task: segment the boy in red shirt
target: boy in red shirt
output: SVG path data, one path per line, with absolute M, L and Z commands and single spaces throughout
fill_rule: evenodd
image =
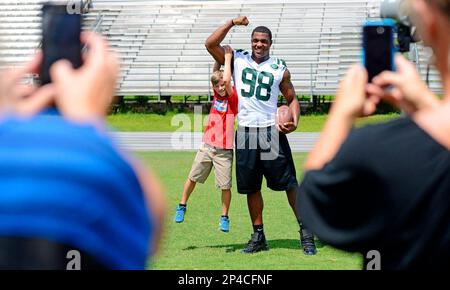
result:
M 223 72 L 219 70 L 220 66 L 216 63 L 215 68 L 217 68 L 212 75 L 211 81 L 214 91 L 214 97 L 209 116 L 208 123 L 203 138 L 203 143 L 197 154 L 192 166 L 189 176 L 185 184 L 181 200 L 176 210 L 175 222 L 180 223 L 184 221 L 187 202 L 194 189 L 197 182 L 204 183 L 211 172 L 212 167 L 214 167 L 216 177 L 215 181 L 216 187 L 221 189 L 222 193 L 222 215 L 220 221 L 220 231 L 229 232 L 229 219 L 228 214 L 231 198 L 232 172 L 233 157 L 234 125 L 235 119 L 238 112 L 238 97 L 235 89 L 231 84 L 231 64 L 233 51 L 231 47 L 225 45 L 225 67 Z

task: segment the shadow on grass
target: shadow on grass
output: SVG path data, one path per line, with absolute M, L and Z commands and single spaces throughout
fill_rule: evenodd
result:
M 267 240 L 268 245 L 270 249 L 292 249 L 296 250 L 301 249 L 299 240 L 295 239 L 278 239 L 276 240 Z M 210 248 L 215 249 L 219 248 L 224 248 L 226 253 L 239 252 L 246 247 L 247 244 L 230 244 L 226 245 L 215 245 L 202 247 L 192 246 L 182 249 L 185 250 L 195 250 L 203 248 Z M 315 240 L 316 247 L 320 249 L 326 245 L 325 243 L 319 240 Z

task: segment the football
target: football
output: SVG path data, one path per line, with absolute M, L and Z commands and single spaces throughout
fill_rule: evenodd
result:
M 277 124 L 283 124 L 287 122 L 291 122 L 293 121 L 293 117 L 289 108 L 287 105 L 283 105 L 279 107 L 277 111 Z

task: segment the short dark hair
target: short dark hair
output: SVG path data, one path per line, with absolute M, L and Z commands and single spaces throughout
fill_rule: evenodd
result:
M 265 33 L 269 35 L 270 42 L 272 42 L 272 33 L 270 29 L 265 26 L 259 26 L 255 28 L 252 33 L 252 37 L 255 32 Z

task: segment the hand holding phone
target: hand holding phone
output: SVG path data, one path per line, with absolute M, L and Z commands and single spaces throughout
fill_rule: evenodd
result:
M 396 68 L 396 72 L 386 71 L 375 77 L 374 78 L 372 84 L 367 85 L 367 92 L 369 95 L 376 96 L 391 104 L 408 114 L 412 114 L 419 110 L 439 106 L 440 101 L 427 86 L 421 77 L 414 64 L 406 59 L 403 55 L 397 54 L 395 58 Z M 392 88 L 388 90 L 382 89 L 388 87 Z
M 64 117 L 76 122 L 88 123 L 103 120 L 110 106 L 112 100 L 114 96 L 120 68 L 117 54 L 111 50 L 106 39 L 100 34 L 89 32 L 83 32 L 81 35 L 81 42 L 89 48 L 84 56 L 83 66 L 79 69 L 75 70 L 70 62 L 66 60 L 59 61 L 51 67 L 50 72 L 56 92 L 55 101 L 57 107 Z
M 41 84 L 42 86 L 51 82 L 51 79 L 49 71 L 52 65 L 59 60 L 64 59 L 69 61 L 74 69 L 81 67 L 82 63 L 82 58 L 81 54 L 82 46 L 80 38 L 82 22 L 82 16 L 79 14 L 69 14 L 67 10 L 67 5 L 55 4 L 45 4 L 42 9 L 42 34 L 43 63 L 40 74 Z
M 368 73 L 368 81 L 371 82 L 373 78 L 382 72 L 387 70 L 390 71 L 394 71 L 395 69 L 394 57 L 396 52 L 396 48 L 394 44 L 395 22 L 391 19 L 383 19 L 379 20 L 370 20 L 365 23 L 363 27 L 363 61 Z

